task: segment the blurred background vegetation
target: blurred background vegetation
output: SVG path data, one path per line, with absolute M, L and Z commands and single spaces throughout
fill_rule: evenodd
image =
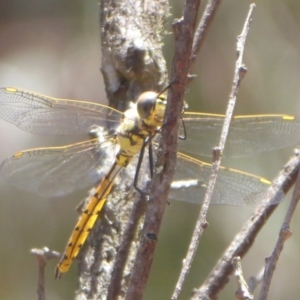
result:
M 55 97 L 77 99 L 107 103 L 100 71 L 99 11 L 98 0 L 47 0 L 41 1 L 0 1 L 0 86 L 15 86 Z M 295 0 L 271 0 L 258 2 L 246 46 L 244 61 L 248 68 L 248 73 L 241 84 L 236 114 L 286 113 L 300 117 L 300 33 L 300 2 Z M 36 299 L 37 263 L 29 252 L 30 248 L 47 246 L 52 249 L 62 251 L 77 218 L 75 207 L 84 196 L 84 192 L 74 194 L 63 199 L 49 200 L 17 190 L 0 181 L 0 299 Z M 236 37 L 241 31 L 251 1 L 226 0 L 222 3 L 210 30 L 193 72 L 197 77 L 187 91 L 186 97 L 192 111 L 224 113 L 230 91 L 235 61 L 235 47 Z M 192 229 L 200 207 L 186 203 L 174 202 L 166 210 L 151 276 L 144 299 L 169 299 L 190 240 Z M 192 288 L 197 287 L 207 275 L 238 230 L 251 214 L 252 208 L 213 206 L 210 211 L 208 219 L 210 225 L 204 237 L 180 299 L 188 299 Z M 299 225 L 300 217 L 297 212 L 292 225 L 293 235 L 288 241 L 280 258 L 271 288 L 269 299 L 297 299 L 299 294 L 299 283 L 294 279 L 299 277 L 300 261 L 299 253 L 300 241 Z M 270 255 L 287 206 L 286 200 L 279 208 L 257 239 L 255 244 L 242 262 L 246 278 L 257 273 L 264 263 L 264 258 Z M 0 120 L 0 160 L 19 150 L 40 146 L 61 145 L 76 141 L 69 138 L 37 137 L 22 131 L 10 124 Z M 223 164 L 271 179 L 277 174 L 292 153 L 293 148 L 251 158 L 234 160 L 223 160 Z M 76 265 L 59 281 L 54 281 L 54 269 L 57 262 L 51 261 L 46 269 L 46 299 L 73 299 L 76 287 Z M 173 1 L 164 45 L 169 71 L 171 66 L 173 49 L 172 20 L 181 15 L 182 1 Z M 233 278 L 219 299 L 232 299 L 235 287 Z

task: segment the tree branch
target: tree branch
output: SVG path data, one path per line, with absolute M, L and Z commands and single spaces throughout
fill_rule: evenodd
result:
M 233 270 L 232 259 L 237 256 L 243 257 L 251 247 L 258 233 L 275 210 L 279 203 L 292 186 L 294 184 L 300 165 L 300 158 L 298 154 L 292 157 L 285 166 L 284 169 L 273 182 L 272 186 L 267 190 L 265 199 L 262 202 L 256 209 L 254 213 L 245 224 L 220 259 L 203 284 L 199 289 L 194 291 L 193 300 L 198 299 L 216 299 L 217 294 L 224 286 L 228 282 L 228 278 L 231 274 Z
M 194 37 L 192 53 L 191 58 L 190 69 L 190 71 L 195 63 L 198 52 L 199 53 L 204 41 L 210 27 L 213 21 L 218 8 L 221 3 L 221 0 L 209 0 L 207 4 L 203 14 L 196 31 Z
M 175 170 L 177 154 L 179 120 L 182 112 L 184 95 L 187 84 L 187 79 L 189 68 L 194 33 L 200 1 L 191 0 L 187 0 L 184 9 L 182 18 L 174 22 L 173 27 L 175 38 L 175 51 L 171 75 L 171 80 L 172 84 L 169 91 L 166 111 L 164 123 L 162 130 L 162 138 L 159 146 L 158 157 L 155 168 L 156 172 L 153 181 L 143 230 L 140 244 L 130 282 L 130 286 L 126 296 L 126 300 L 141 299 L 146 285 L 153 259 L 160 227 L 170 187 Z
M 100 22 L 102 61 L 101 69 L 106 86 L 106 90 L 110 105 L 121 110 L 127 109 L 129 101 L 135 101 L 140 94 L 147 90 L 160 90 L 167 85 L 167 73 L 165 61 L 162 54 L 161 43 L 163 31 L 168 13 L 168 1 L 113 1 L 103 0 L 100 6 Z M 107 200 L 105 208 L 81 251 L 79 269 L 79 288 L 76 294 L 76 299 L 116 299 L 119 294 L 123 297 L 126 292 L 128 283 L 128 270 L 131 270 L 136 248 L 138 237 L 135 233 L 138 223 L 125 229 L 127 223 L 136 222 L 140 219 L 140 207 L 136 203 L 131 214 L 133 200 L 132 177 L 126 175 L 126 170 L 121 178 L 117 179 L 113 191 Z M 133 236 L 135 244 L 121 238 L 124 234 L 132 240 Z
M 46 247 L 42 248 L 44 249 L 40 249 L 34 248 L 30 250 L 30 253 L 36 256 L 38 263 L 38 283 L 37 288 L 38 300 L 44 300 L 46 299 L 45 294 L 45 268 L 47 264 L 48 261 L 54 258 L 54 259 L 58 259 L 62 256 L 59 252 L 53 251 Z
M 184 282 L 189 271 L 200 241 L 200 240 L 207 225 L 206 217 L 208 212 L 209 206 L 213 192 L 221 162 L 221 154 L 224 149 L 230 125 L 237 96 L 239 85 L 245 73 L 245 68 L 242 63 L 244 49 L 253 10 L 255 6 L 251 5 L 242 32 L 237 41 L 237 57 L 232 88 L 229 98 L 228 105 L 219 143 L 218 150 L 219 155 L 214 155 L 215 158 L 212 166 L 212 170 L 204 200 L 198 219 L 195 226 L 191 242 L 185 259 L 182 268 L 179 278 L 172 296 L 172 300 L 177 299 L 182 288 Z
M 281 252 L 283 248 L 285 241 L 290 237 L 292 233 L 290 229 L 290 224 L 295 210 L 299 201 L 300 197 L 300 170 L 298 170 L 298 174 L 291 201 L 283 223 L 279 234 L 278 239 L 272 254 L 269 258 L 266 259 L 266 264 L 264 272 L 264 278 L 263 276 L 262 286 L 259 297 L 259 300 L 267 299 L 269 289 L 275 268 Z M 297 149 L 297 155 L 299 155 L 299 149 Z

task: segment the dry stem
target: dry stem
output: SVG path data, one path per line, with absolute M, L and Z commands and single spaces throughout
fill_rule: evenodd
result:
M 266 263 L 262 285 L 261 292 L 260 290 L 259 300 L 267 299 L 269 289 L 274 271 L 281 252 L 283 248 L 285 241 L 290 237 L 292 233 L 290 229 L 290 224 L 295 210 L 299 201 L 300 195 L 300 171 L 299 169 L 294 190 L 290 204 L 283 223 L 279 234 L 277 242 L 272 253 L 271 257 L 266 259 Z M 298 148 L 296 152 L 299 152 Z
M 192 0 L 187 0 L 183 13 L 183 18 L 174 22 L 173 27 L 175 35 L 175 51 L 171 75 L 171 82 L 174 82 L 169 90 L 168 101 L 162 133 L 162 137 L 158 152 L 158 158 L 155 169 L 156 170 L 151 191 L 141 240 L 134 268 L 132 272 L 130 286 L 126 298 L 128 300 L 137 299 L 141 299 L 150 271 L 157 242 L 157 238 L 159 231 L 168 194 L 175 170 L 177 154 L 178 133 L 179 121 L 182 111 L 184 95 L 186 87 L 189 68 L 189 64 L 192 48 L 193 38 L 200 1 Z
M 207 223 L 206 218 L 208 211 L 210 202 L 213 192 L 214 186 L 216 182 L 218 170 L 219 170 L 221 161 L 221 155 L 214 155 L 215 160 L 213 162 L 211 175 L 208 183 L 207 190 L 201 210 L 197 221 L 195 227 L 187 255 L 184 261 L 182 269 L 171 300 L 177 299 L 190 268 L 201 238 Z M 249 29 L 252 14 L 255 6 L 251 4 L 242 32 L 237 41 L 237 57 L 232 88 L 230 95 L 227 109 L 218 149 L 219 153 L 223 152 L 231 121 L 238 91 L 240 82 L 244 76 L 245 72 L 245 68 L 242 63 L 243 55 L 246 39 Z

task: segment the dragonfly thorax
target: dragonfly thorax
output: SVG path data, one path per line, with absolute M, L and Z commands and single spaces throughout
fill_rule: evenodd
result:
M 136 108 L 131 108 L 124 113 L 124 117 L 123 121 L 117 130 L 117 141 L 120 147 L 119 154 L 130 158 L 141 151 L 144 143 L 144 140 L 155 133 L 156 128 L 150 127 L 143 122 L 140 118 L 137 112 Z

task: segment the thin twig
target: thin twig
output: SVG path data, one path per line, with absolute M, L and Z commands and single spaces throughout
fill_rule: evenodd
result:
M 290 237 L 292 233 L 290 229 L 290 225 L 292 218 L 294 212 L 297 206 L 298 202 L 300 198 L 300 171 L 299 169 L 295 186 L 290 204 L 286 215 L 279 234 L 275 247 L 271 256 L 266 259 L 266 263 L 262 285 L 261 292 L 260 290 L 259 300 L 267 299 L 269 289 L 274 271 L 281 252 L 283 248 L 285 241 Z
M 182 112 L 184 95 L 186 87 L 194 33 L 200 1 L 198 0 L 187 0 L 183 13 L 183 17 L 179 20 L 175 21 L 173 25 L 175 36 L 175 51 L 171 75 L 171 82 L 174 82 L 169 91 L 166 111 L 161 141 L 159 147 L 154 177 L 150 194 L 150 199 L 148 203 L 148 209 L 146 214 L 144 227 L 142 231 L 142 236 L 134 267 L 132 273 L 130 284 L 126 298 L 128 300 L 137 299 L 141 299 L 150 271 L 153 259 L 160 227 L 165 206 L 166 206 L 168 194 L 175 170 L 177 155 L 179 120 Z
M 249 290 L 252 294 L 253 293 L 258 285 L 262 282 L 263 278 L 264 270 L 264 266 L 255 276 L 251 276 L 248 281 Z
M 48 261 L 54 258 L 59 259 L 61 255 L 59 252 L 49 250 L 49 248 L 45 247 L 43 249 L 39 249 L 35 248 L 31 249 L 30 252 L 31 254 L 35 255 L 38 261 L 38 286 L 37 288 L 38 300 L 45 300 L 45 268 Z
M 237 280 L 238 288 L 235 294 L 235 297 L 240 300 L 253 300 L 254 298 L 252 294 L 250 292 L 247 283 L 244 278 L 242 269 L 241 258 L 239 257 L 234 257 L 233 261 L 232 261 L 235 271 L 235 273 L 234 274 Z
M 145 195 L 139 194 L 141 193 L 136 193 L 135 200 L 124 232 L 121 243 L 116 256 L 114 265 L 108 290 L 107 299 L 108 300 L 118 299 L 118 296 L 120 296 L 121 289 L 121 285 L 124 275 L 124 270 L 128 257 L 131 245 L 134 239 L 139 223 L 140 218 L 144 215 L 146 208 L 146 202 Z M 146 190 L 149 188 L 147 186 Z
M 194 36 L 193 46 L 192 51 L 190 67 L 190 71 L 195 62 L 197 54 L 199 53 L 204 41 L 218 8 L 221 2 L 221 0 L 209 0 L 207 4 Z
M 198 290 L 194 290 L 193 300 L 200 299 L 216 299 L 217 294 L 224 286 L 228 282 L 228 278 L 233 271 L 232 260 L 235 256 L 245 257 L 244 256 L 251 247 L 258 233 L 275 210 L 279 203 L 294 183 L 300 166 L 300 159 L 299 155 L 294 155 L 285 166 L 283 170 L 273 182 L 272 186 L 266 191 L 266 197 L 256 209 L 254 213 L 245 224 L 220 259 L 202 286 Z
M 220 167 L 221 159 L 221 155 L 213 162 L 211 175 L 208 183 L 207 190 L 201 210 L 197 221 L 195 227 L 190 245 L 177 283 L 174 292 L 172 296 L 172 300 L 177 299 L 181 290 L 186 277 L 189 271 L 202 235 L 207 224 L 206 218 L 211 198 L 213 193 L 213 189 L 216 182 L 217 174 Z M 246 70 L 242 63 L 244 48 L 251 20 L 251 18 L 255 5 L 251 4 L 242 32 L 237 41 L 237 57 L 232 88 L 229 98 L 229 101 L 223 126 L 218 149 L 221 153 L 223 152 L 231 121 L 238 91 L 240 82 L 244 76 Z

